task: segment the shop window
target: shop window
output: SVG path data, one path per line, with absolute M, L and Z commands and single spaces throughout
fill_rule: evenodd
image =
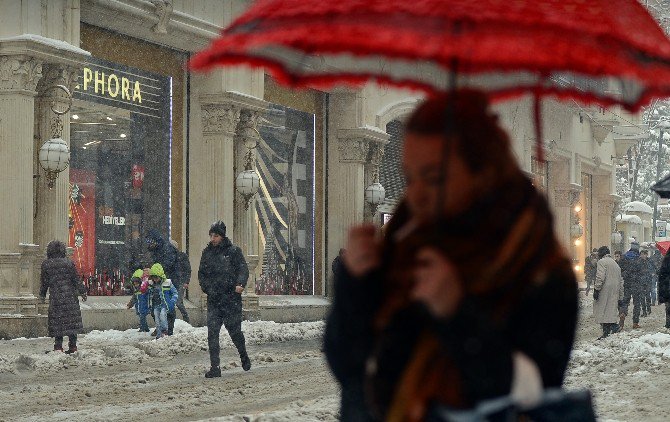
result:
M 315 160 L 315 115 L 273 104 L 262 116 L 259 123 L 259 129 L 262 139 L 258 146 L 257 166 L 261 179 L 261 187 L 255 203 L 259 222 L 259 231 L 263 253 L 261 273 L 256 286 L 256 294 L 314 294 L 314 233 L 315 221 L 314 214 L 315 180 L 314 170 Z
M 170 229 L 170 157 L 171 135 L 171 78 L 92 58 L 80 72 L 70 116 L 70 136 L 71 144 L 69 216 L 70 246 L 74 248 L 74 261 L 90 295 L 110 295 L 123 294 L 127 275 L 149 261 L 142 236 L 150 229 L 157 229 L 167 240 Z

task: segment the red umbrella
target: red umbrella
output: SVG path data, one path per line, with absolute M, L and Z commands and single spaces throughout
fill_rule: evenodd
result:
M 551 95 L 604 105 L 620 104 L 631 110 L 637 109 L 654 97 L 670 95 L 670 42 L 646 9 L 635 0 L 358 0 L 259 0 L 245 13 L 230 25 L 212 45 L 191 60 L 192 69 L 207 69 L 217 65 L 234 65 L 243 64 L 266 67 L 276 79 L 291 86 L 323 88 L 338 84 L 359 84 L 371 80 L 433 93 L 445 90 L 453 70 L 459 74 L 458 86 L 470 86 L 488 92 L 493 99 L 533 92 L 536 96 Z M 612 90 L 607 77 L 616 77 L 621 84 L 621 90 Z
M 659 251 L 665 256 L 670 248 L 670 241 L 659 241 L 661 242 L 656 242 L 656 246 Z

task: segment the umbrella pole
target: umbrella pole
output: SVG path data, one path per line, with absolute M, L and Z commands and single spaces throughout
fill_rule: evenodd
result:
M 542 123 L 541 112 L 541 99 L 540 94 L 538 89 L 534 94 L 534 121 L 536 140 L 536 151 L 537 159 L 540 163 L 544 163 L 543 137 Z

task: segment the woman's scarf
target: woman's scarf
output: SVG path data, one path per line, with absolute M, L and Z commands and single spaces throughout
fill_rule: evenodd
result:
M 382 337 L 388 325 L 398 313 L 411 308 L 410 292 L 413 286 L 414 255 L 420 246 L 429 246 L 438 250 L 454 264 L 461 278 L 466 298 L 474 298 L 493 321 L 504 322 L 529 288 L 544 282 L 548 273 L 558 265 L 565 265 L 565 256 L 554 235 L 552 217 L 545 199 L 539 194 L 525 177 L 520 176 L 518 181 L 485 196 L 463 213 L 425 228 L 418 228 L 401 240 L 396 239 L 409 222 L 407 208 L 402 204 L 387 230 L 384 252 L 384 260 L 389 270 L 384 274 L 384 300 L 375 322 L 378 331 Z M 420 420 L 429 402 L 434 401 L 457 408 L 472 406 L 462 392 L 458 370 L 439 343 L 438 337 L 427 328 L 415 335 L 415 344 L 394 391 L 392 401 L 386 413 L 387 420 L 395 421 Z

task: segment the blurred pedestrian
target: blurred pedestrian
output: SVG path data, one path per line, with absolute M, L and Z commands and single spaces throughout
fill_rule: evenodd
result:
M 54 351 L 63 351 L 63 337 L 68 336 L 68 348 L 65 353 L 70 354 L 77 351 L 77 335 L 83 332 L 83 326 L 78 296 L 81 296 L 83 302 L 87 300 L 86 289 L 77 272 L 74 262 L 66 256 L 66 245 L 58 240 L 52 240 L 47 247 L 47 259 L 43 261 L 41 268 L 41 285 L 39 295 L 43 304 L 46 299 L 47 292 L 49 292 L 48 327 L 48 335 L 55 338 Z
M 620 307 L 620 330 L 623 330 L 631 299 L 633 300 L 633 329 L 640 328 L 639 321 L 642 306 L 644 286 L 643 285 L 644 276 L 647 270 L 645 263 L 641 260 L 640 253 L 640 247 L 639 242 L 635 241 L 631 243 L 630 250 L 623 255 L 619 262 L 624 282 L 624 297 Z
M 585 280 L 587 284 L 585 294 L 588 296 L 590 290 L 595 280 L 597 268 L 598 258 L 598 250 L 594 248 L 591 253 L 590 256 L 586 257 L 585 262 L 584 270 L 585 274 Z
M 618 263 L 620 261 L 622 254 L 622 252 L 618 250 L 614 252 L 614 260 Z
M 127 306 L 128 310 L 134 307 L 139 320 L 139 332 L 149 332 L 147 320 L 147 316 L 149 313 L 149 302 L 148 285 L 143 285 L 144 270 L 138 268 L 133 274 L 131 278 L 132 290 L 132 296 Z
M 644 270 L 642 276 L 641 288 L 642 290 L 642 299 L 641 303 L 642 307 L 642 312 L 641 317 L 646 317 L 651 314 L 652 289 L 653 279 L 655 271 L 654 265 L 649 256 L 648 250 L 645 249 L 641 251 L 640 255 L 643 265 Z
M 658 304 L 665 304 L 665 328 L 670 329 L 670 253 L 667 253 L 663 259 L 658 275 Z
M 181 312 L 183 321 L 190 322 L 187 310 L 184 304 L 184 300 L 186 292 L 187 291 L 191 275 L 191 267 L 188 255 L 184 252 L 179 250 L 177 242 L 170 238 L 170 244 L 177 250 L 177 259 L 175 275 L 171 279 L 173 283 L 178 290 L 179 294 L 179 298 L 176 307 Z
M 624 282 L 621 274 L 621 270 L 615 260 L 611 257 L 609 248 L 606 246 L 602 246 L 597 251 L 599 257 L 594 285 L 594 318 L 597 323 L 601 324 L 603 333 L 598 339 L 606 338 L 610 334 L 618 332 L 619 324 L 619 311 L 618 304 L 624 297 Z
M 412 114 L 405 127 L 403 167 L 407 184 L 405 194 L 381 239 L 373 225 L 351 229 L 342 273 L 335 282 L 336 293 L 327 322 L 324 342 L 327 360 L 342 389 L 341 420 L 357 421 L 378 420 L 401 421 L 440 420 L 437 415 L 444 409 L 470 409 L 484 401 L 509 395 L 512 386 L 513 354 L 520 351 L 534 365 L 546 388 L 561 387 L 574 338 L 577 315 L 577 285 L 570 261 L 554 235 L 553 220 L 544 196 L 538 193 L 517 165 L 508 138 L 489 109 L 485 95 L 464 89 L 451 96 L 441 96 L 426 101 Z
M 242 294 L 247 283 L 249 275 L 248 267 L 242 250 L 233 244 L 226 235 L 226 227 L 223 221 L 217 221 L 209 229 L 210 241 L 202 253 L 198 274 L 198 279 L 202 290 L 207 296 L 207 315 L 208 343 L 211 367 L 205 374 L 206 378 L 221 377 L 219 336 L 222 324 L 226 328 L 239 354 L 243 370 L 248 371 L 251 367 L 251 362 L 246 350 L 245 338 L 241 328 L 242 318 Z
M 168 315 L 174 315 L 175 306 L 178 299 L 178 291 L 173 285 L 170 279 L 167 278 L 161 264 L 156 263 L 151 266 L 150 278 L 151 290 L 150 296 L 151 298 L 151 307 L 153 311 L 157 331 L 156 338 L 157 340 L 165 336 L 172 335 L 169 332 L 170 321 Z M 172 326 L 174 323 L 174 319 L 172 319 Z

